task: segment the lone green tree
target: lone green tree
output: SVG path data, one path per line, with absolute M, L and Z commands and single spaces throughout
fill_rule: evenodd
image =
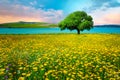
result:
M 61 28 L 61 30 L 67 29 L 72 30 L 77 30 L 77 32 L 79 35 L 81 30 L 82 31 L 86 29 L 87 30 L 91 30 L 89 29 L 93 28 L 93 20 L 91 16 L 89 15 L 87 15 L 87 13 L 83 11 L 76 11 L 74 12 L 69 15 L 57 25 Z

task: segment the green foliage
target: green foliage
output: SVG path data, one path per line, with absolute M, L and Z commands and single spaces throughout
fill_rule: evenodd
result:
M 93 21 L 91 20 L 93 20 L 91 16 L 87 15 L 87 13 L 83 11 L 78 11 L 74 12 L 69 15 L 62 21 L 58 24 L 61 29 L 62 30 L 67 29 L 71 30 L 75 30 L 75 28 L 78 32 L 79 34 L 79 31 L 82 31 L 86 29 L 86 30 L 90 30 L 93 26 Z

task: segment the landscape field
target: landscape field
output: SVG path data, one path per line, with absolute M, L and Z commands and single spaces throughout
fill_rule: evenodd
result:
M 120 35 L 118 34 L 83 34 L 79 35 L 75 34 L 41 34 L 39 35 L 0 35 L 0 80 L 120 80 Z

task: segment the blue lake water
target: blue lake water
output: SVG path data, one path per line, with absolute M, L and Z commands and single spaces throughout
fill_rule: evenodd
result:
M 42 34 L 57 33 L 77 33 L 77 31 L 75 30 L 71 31 L 66 29 L 66 30 L 61 31 L 59 28 L 0 28 L 0 34 Z M 120 34 L 120 28 L 114 27 L 95 27 L 89 31 L 86 30 L 80 33 L 113 33 Z

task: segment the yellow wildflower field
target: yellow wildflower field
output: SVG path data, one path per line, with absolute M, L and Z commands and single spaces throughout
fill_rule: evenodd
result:
M 120 80 L 120 35 L 118 34 L 83 34 L 79 35 L 75 34 L 43 34 L 39 35 L 0 35 L 0 80 L 104 80 Z

